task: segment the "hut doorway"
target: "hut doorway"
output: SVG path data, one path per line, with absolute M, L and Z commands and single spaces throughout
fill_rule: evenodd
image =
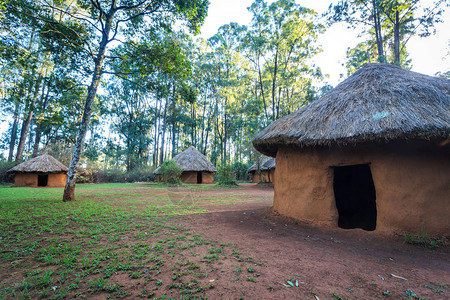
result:
M 38 186 L 43 186 L 41 187 L 47 186 L 48 182 L 48 174 L 38 174 Z
M 198 172 L 197 173 L 197 184 L 201 184 L 202 182 L 202 172 L 200 171 Z
M 334 179 L 333 186 L 337 210 L 339 215 L 338 224 L 340 228 L 348 229 L 359 228 L 369 231 L 375 230 L 377 214 L 376 207 L 376 192 L 369 164 L 360 164 L 347 166 L 333 167 L 334 173 Z

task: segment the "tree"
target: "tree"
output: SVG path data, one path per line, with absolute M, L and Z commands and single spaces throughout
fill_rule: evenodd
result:
M 74 200 L 75 183 L 76 175 L 75 171 L 80 158 L 90 119 L 93 104 L 102 75 L 107 72 L 104 68 L 105 60 L 114 59 L 109 57 L 107 51 L 112 41 L 118 41 L 123 37 L 134 35 L 145 30 L 162 27 L 170 31 L 176 20 L 181 20 L 193 33 L 197 33 L 206 15 L 208 2 L 204 0 L 183 1 L 149 0 L 113 0 L 109 1 L 91 0 L 79 0 L 68 7 L 45 1 L 34 1 L 43 9 L 44 13 L 39 14 L 36 18 L 44 21 L 56 34 L 57 39 L 69 43 L 73 40 L 82 41 L 85 51 L 91 56 L 92 65 L 85 65 L 92 72 L 86 98 L 81 122 L 74 147 L 72 158 L 69 168 L 68 177 L 64 192 L 63 201 L 69 201 Z M 99 35 L 94 34 L 87 38 L 77 36 L 66 39 L 65 33 L 76 34 L 73 24 L 80 24 Z M 57 21 L 51 13 L 55 11 L 65 13 L 70 9 L 70 14 L 77 22 L 69 22 L 65 19 Z M 26 11 L 21 7 L 16 7 L 17 11 Z
M 394 56 L 393 63 L 401 66 L 401 57 L 402 51 L 412 35 L 418 34 L 421 37 L 426 37 L 434 33 L 433 28 L 435 23 L 443 21 L 440 18 L 443 11 L 445 0 L 437 0 L 429 7 L 422 8 L 423 10 L 419 16 L 417 16 L 420 6 L 420 0 L 387 0 L 379 2 L 380 9 L 386 18 L 387 27 L 391 28 L 393 32 L 393 49 L 392 51 Z M 447 1 L 447 6 L 450 5 Z
M 3 33 L 0 39 L 2 51 L 2 57 L 5 62 L 5 68 L 2 73 L 7 84 L 8 96 L 7 100 L 15 107 L 10 143 L 10 151 L 9 160 L 13 157 L 16 135 L 19 123 L 19 113 L 23 112 L 23 119 L 19 142 L 17 147 L 16 162 L 21 160 L 26 146 L 26 142 L 33 124 L 37 124 L 36 129 L 34 150 L 33 155 L 37 154 L 40 139 L 41 127 L 35 116 L 36 111 L 42 106 L 46 106 L 49 98 L 54 94 L 52 81 L 59 77 L 70 79 L 74 76 L 75 62 L 79 48 L 76 43 L 72 43 L 72 47 L 68 48 L 65 43 L 56 43 L 53 37 L 54 33 L 41 18 L 35 17 L 44 11 L 37 3 L 23 0 L 8 2 L 5 6 L 6 19 L 1 22 L 1 29 Z M 70 10 L 56 14 L 53 10 L 47 14 L 59 21 L 65 19 L 71 21 Z M 83 28 L 77 27 L 78 36 L 84 36 Z M 53 76 L 56 69 L 57 76 Z M 65 0 L 60 2 L 64 4 Z
M 113 119 L 113 129 L 119 133 L 125 142 L 127 172 L 141 167 L 147 163 L 150 144 L 154 140 L 153 159 L 153 165 L 156 166 L 158 162 L 162 163 L 164 159 L 165 136 L 169 107 L 173 100 L 173 86 L 182 86 L 190 74 L 191 68 L 186 56 L 183 43 L 187 36 L 179 32 L 169 33 L 163 32 L 152 32 L 151 36 L 142 36 L 140 40 L 118 47 L 112 51 L 112 55 L 123 58 L 114 62 L 111 66 L 114 73 L 120 74 L 120 78 L 111 78 L 110 83 L 107 87 L 110 99 L 113 99 L 109 112 Z M 156 131 L 152 139 L 151 135 L 152 125 Z M 162 147 L 158 149 L 160 141 Z M 142 74 L 147 74 L 143 78 Z
M 350 27 L 364 29 L 363 34 L 367 35 L 367 41 L 359 44 L 354 48 L 347 51 L 349 56 L 348 69 L 349 73 L 356 68 L 359 69 L 361 65 L 369 61 L 371 57 L 375 57 L 378 62 L 387 62 L 396 64 L 403 67 L 409 67 L 409 61 L 407 57 L 406 45 L 411 36 L 418 35 L 422 38 L 433 34 L 433 28 L 436 23 L 442 21 L 440 17 L 444 9 L 445 0 L 437 0 L 429 7 L 422 7 L 420 0 L 373 0 L 369 1 L 357 0 L 341 0 L 335 5 L 330 5 L 328 13 L 328 19 L 330 24 L 343 21 L 348 23 Z
M 308 65 L 308 60 L 321 51 L 315 43 L 318 36 L 323 30 L 323 26 L 317 23 L 314 11 L 296 4 L 294 0 L 279 0 L 268 5 L 262 0 L 256 0 L 249 9 L 254 13 L 252 26 L 246 38 L 247 41 L 253 41 L 247 48 L 256 70 L 264 105 L 266 110 L 266 98 L 271 99 L 271 117 L 273 121 L 286 114 L 295 103 L 303 104 L 311 98 L 309 94 L 299 92 L 311 90 L 311 78 L 321 78 L 321 71 Z M 265 59 L 263 73 L 260 69 L 260 59 Z M 261 47 L 265 52 L 260 52 L 256 47 Z

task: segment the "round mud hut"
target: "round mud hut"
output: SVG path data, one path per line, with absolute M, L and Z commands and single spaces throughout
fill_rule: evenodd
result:
M 255 183 L 263 182 L 266 183 L 274 183 L 275 163 L 275 158 L 264 156 L 260 158 L 259 168 L 260 170 L 260 175 L 258 172 L 258 167 L 257 163 L 253 164 L 247 171 L 251 176 L 252 182 Z
M 15 173 L 14 182 L 14 186 L 19 187 L 64 187 L 67 179 L 68 168 L 53 157 L 47 154 L 45 154 L 31 159 L 14 167 L 7 172 L 10 173 Z
M 217 171 L 213 164 L 201 153 L 195 148 L 195 147 L 191 146 L 184 151 L 173 157 L 173 160 L 182 171 L 181 178 L 182 183 L 188 183 L 205 184 L 214 183 L 214 173 Z M 156 168 L 154 172 L 157 176 L 159 181 L 163 180 L 160 168 Z
M 353 228 L 391 232 L 409 232 L 416 233 L 422 228 L 430 234 L 449 236 L 450 229 L 450 80 L 428 76 L 385 64 L 368 64 L 326 94 L 303 108 L 272 123 L 254 138 L 253 145 L 262 153 L 276 158 L 277 170 L 275 174 L 274 201 L 273 208 L 281 214 L 314 224 L 324 224 L 348 229 Z

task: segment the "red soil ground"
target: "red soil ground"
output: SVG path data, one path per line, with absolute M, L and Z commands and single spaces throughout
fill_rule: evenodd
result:
M 173 221 L 189 229 L 190 236 L 200 233 L 205 240 L 216 240 L 220 243 L 233 246 L 224 246 L 225 255 L 221 254 L 219 259 L 206 263 L 204 259 L 212 245 L 195 247 L 196 256 L 189 256 L 189 249 L 184 250 L 184 257 L 171 257 L 168 253 L 164 258 L 167 262 L 162 273 L 156 275 L 143 269 L 137 271 L 155 277 L 155 281 L 145 283 L 144 277 L 132 280 L 127 272 L 117 272 L 108 279 L 108 284 L 117 284 L 127 291 L 123 298 L 134 299 L 148 295 L 142 295 L 143 287 L 148 287 L 148 291 L 154 291 L 150 298 L 164 296 L 180 300 L 180 290 L 167 288 L 167 284 L 178 281 L 173 279 L 172 267 L 176 261 L 188 258 L 199 264 L 202 272 L 206 270 L 206 277 L 182 278 L 186 281 L 197 279 L 202 287 L 212 286 L 201 293 L 211 299 L 407 299 L 412 295 L 425 299 L 450 299 L 450 247 L 446 245 L 433 249 L 405 243 L 404 236 L 386 236 L 378 233 L 359 230 L 345 230 L 334 227 L 316 227 L 280 216 L 270 209 L 273 199 L 273 187 L 247 184 L 238 189 L 193 190 L 182 187 L 153 191 L 153 196 L 166 194 L 174 201 L 190 201 L 195 198 L 196 204 L 207 208 L 207 213 L 182 216 Z M 0 271 L 0 277 L 17 283 L 23 275 L 23 270 L 6 267 Z M 89 294 L 84 292 L 82 297 L 93 299 L 103 299 L 116 296 L 105 292 Z M 294 276 L 299 286 L 289 287 L 283 286 Z M 162 280 L 165 285 L 153 290 L 156 280 Z M 116 243 L 133 243 L 131 237 Z M 68 293 L 68 299 L 76 296 L 76 290 Z M 231 251 L 238 251 L 241 262 Z M 34 267 L 46 269 L 46 265 Z M 30 264 L 37 263 L 28 258 Z
M 422 299 L 450 299 L 450 258 L 448 245 L 433 250 L 422 246 L 406 244 L 403 236 L 386 236 L 357 229 L 347 230 L 336 228 L 317 228 L 282 217 L 270 210 L 273 194 L 273 188 L 259 185 L 245 185 L 241 191 L 231 190 L 222 193 L 245 194 L 264 201 L 249 201 L 244 204 L 232 205 L 217 205 L 207 209 L 213 212 L 188 217 L 187 224 L 194 232 L 202 233 L 205 237 L 233 243 L 246 252 L 241 257 L 249 256 L 253 260 L 255 273 L 261 274 L 256 283 L 246 280 L 241 280 L 240 289 L 236 289 L 236 282 L 232 282 L 233 275 L 223 271 L 209 275 L 215 286 L 205 294 L 212 299 L 236 299 L 240 297 L 251 299 L 407 299 L 412 292 Z M 299 287 L 287 288 L 281 284 L 293 276 L 299 281 Z M 232 262 L 227 261 L 230 267 L 220 266 L 221 270 L 232 269 Z M 201 191 L 201 193 L 217 193 L 217 191 Z M 398 278 L 392 275 L 400 276 L 405 279 Z

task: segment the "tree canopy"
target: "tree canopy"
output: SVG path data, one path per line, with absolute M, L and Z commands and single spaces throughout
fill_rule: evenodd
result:
M 224 23 L 214 35 L 206 39 L 196 37 L 207 14 L 208 0 L 0 0 L 0 115 L 10 122 L 7 131 L 0 137 L 1 159 L 18 162 L 48 152 L 70 167 L 64 200 L 73 200 L 77 172 L 83 169 L 100 170 L 118 170 L 129 173 L 155 168 L 191 145 L 207 156 L 215 166 L 227 168 L 231 163 L 236 170 L 243 170 L 258 156 L 251 143 L 253 137 L 272 122 L 306 105 L 331 88 L 326 82 L 326 75 L 314 63 L 314 57 L 322 51 L 318 39 L 327 28 L 336 22 L 344 22 L 361 32 L 362 42 L 348 49 L 345 65 L 350 74 L 368 62 L 386 62 L 409 68 L 408 45 L 411 36 L 430 36 L 448 3 L 438 0 L 426 8 L 417 0 L 340 0 L 333 3 L 325 16 L 319 16 L 314 10 L 300 5 L 294 0 L 256 0 L 247 8 L 252 16 L 250 24 Z

